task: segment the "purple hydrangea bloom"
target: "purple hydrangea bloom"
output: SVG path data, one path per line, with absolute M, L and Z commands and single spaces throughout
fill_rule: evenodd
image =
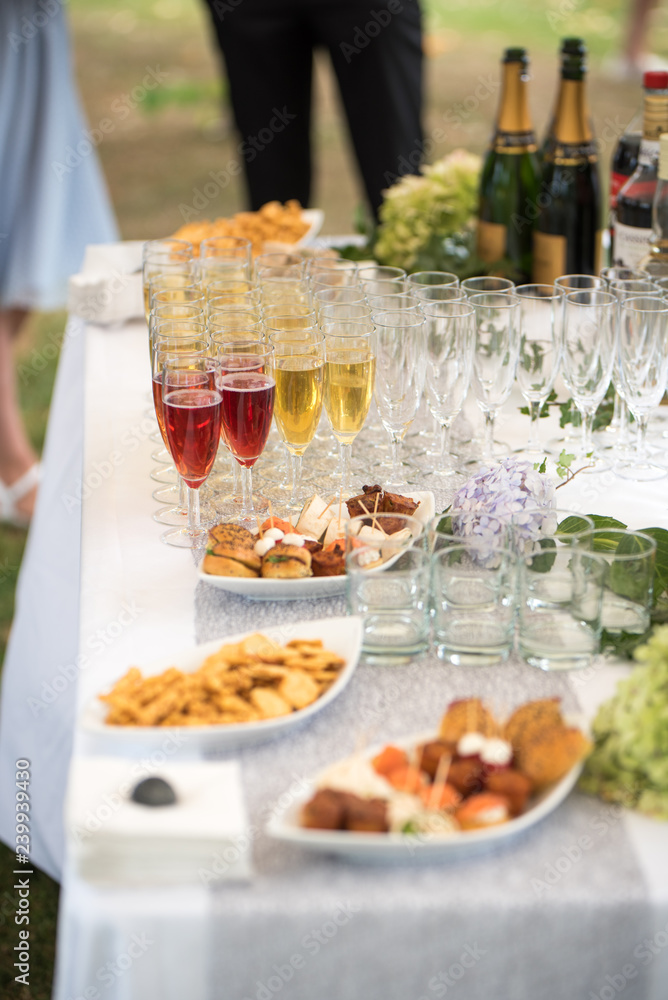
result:
M 491 543 L 512 523 L 515 542 L 521 537 L 534 538 L 554 531 L 556 524 L 550 510 L 554 502 L 555 485 L 550 477 L 535 470 L 529 461 L 512 458 L 507 458 L 492 467 L 484 466 L 457 491 L 450 510 L 453 534 L 479 538 Z M 469 515 L 460 518 L 457 514 Z

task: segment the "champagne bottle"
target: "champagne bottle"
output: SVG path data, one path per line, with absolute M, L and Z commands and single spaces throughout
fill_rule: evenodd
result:
M 659 156 L 658 179 L 655 191 L 652 209 L 652 235 L 650 240 L 649 251 L 639 264 L 640 269 L 647 271 L 651 277 L 668 277 L 668 134 L 664 133 L 660 136 L 659 145 Z
M 597 152 L 587 104 L 585 87 L 586 67 L 585 63 L 586 47 L 580 42 L 562 53 L 561 78 L 554 117 L 553 138 L 545 144 L 533 245 L 533 281 L 550 284 L 559 276 L 572 273 L 598 274 L 600 269 L 601 247 L 601 193 Z
M 536 151 L 536 142 L 527 101 L 528 61 L 526 50 L 522 48 L 508 48 L 503 57 L 502 89 L 495 131 L 482 169 L 477 234 L 477 249 L 479 257 L 490 263 L 506 257 L 512 264 L 511 277 L 519 283 L 528 281 L 531 273 L 532 224 L 524 217 L 527 207 L 535 204 L 539 186 L 539 169 Z
M 556 144 L 556 136 L 555 131 L 558 103 L 554 108 L 551 118 L 539 155 L 541 164 L 548 154 L 554 151 Z M 573 37 L 562 39 L 560 57 L 563 63 L 564 57 L 575 56 L 586 57 L 586 47 L 582 39 Z M 593 125 L 586 99 L 586 92 L 584 97 L 585 105 L 585 112 L 592 136 L 592 148 L 595 153 L 595 141 L 593 137 Z
M 647 253 L 652 235 L 652 206 L 657 180 L 659 149 L 659 136 L 668 130 L 668 72 L 651 71 L 644 74 L 643 83 L 645 91 L 643 121 L 643 134 L 637 167 L 618 194 L 615 226 L 614 265 L 637 268 Z

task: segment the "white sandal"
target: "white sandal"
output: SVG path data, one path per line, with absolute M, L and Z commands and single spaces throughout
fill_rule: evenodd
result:
M 9 487 L 0 481 L 0 523 L 5 523 L 20 528 L 27 528 L 30 523 L 31 517 L 17 509 L 17 504 L 34 488 L 38 485 L 41 473 L 40 463 L 36 462 L 18 479 Z

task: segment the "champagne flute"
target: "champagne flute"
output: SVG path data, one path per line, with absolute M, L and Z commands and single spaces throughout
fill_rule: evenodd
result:
M 443 488 L 451 485 L 457 472 L 453 460 L 450 441 L 452 423 L 460 412 L 470 386 L 475 342 L 475 310 L 470 302 L 439 303 L 438 315 L 425 315 L 427 360 L 425 388 L 429 408 L 439 427 L 441 450 L 438 467 L 427 476 L 428 480 Z
M 549 451 L 540 444 L 539 433 L 541 408 L 554 387 L 561 360 L 561 294 L 553 285 L 539 284 L 527 284 L 516 287 L 514 294 L 519 297 L 520 346 L 517 373 L 517 378 L 520 390 L 530 409 L 530 428 L 528 444 L 519 451 L 538 458 Z
M 220 440 L 221 412 L 221 395 L 210 387 L 209 371 L 165 368 L 163 372 L 163 393 L 162 400 L 167 441 L 179 474 L 187 485 L 188 513 L 187 527 L 171 529 L 162 536 L 164 542 L 180 547 L 194 548 L 207 539 L 207 530 L 202 526 L 200 516 L 199 489 L 208 476 L 214 462 Z
M 142 275 L 145 319 L 148 325 L 149 316 L 151 307 L 150 294 L 151 283 L 159 279 L 162 286 L 177 288 L 186 285 L 197 285 L 197 271 L 196 264 L 192 256 L 192 250 L 176 251 L 170 252 L 156 252 L 145 255 L 142 266 Z
M 414 285 L 411 290 L 412 294 L 421 306 L 435 302 L 446 301 L 460 301 L 466 299 L 466 294 L 460 287 L 453 284 L 447 285 Z
M 442 287 L 446 286 L 459 287 L 459 279 L 455 273 L 439 271 L 422 271 L 409 274 L 405 279 L 407 288 L 414 291 L 419 287 L 437 286 Z
M 301 494 L 302 458 L 315 435 L 321 415 L 323 400 L 325 353 L 323 336 L 315 333 L 300 341 L 287 339 L 289 334 L 272 335 L 270 342 L 274 348 L 271 373 L 276 384 L 274 411 L 277 428 L 290 457 L 291 486 L 287 506 L 293 509 L 301 508 L 304 499 Z M 277 496 L 283 492 L 278 486 L 273 492 Z
M 514 283 L 509 279 L 493 276 L 478 276 L 465 279 L 461 283 L 461 288 L 469 299 L 474 295 L 484 293 L 510 293 L 514 287 Z
M 372 341 L 376 362 L 375 399 L 381 422 L 390 436 L 391 458 L 390 477 L 392 486 L 402 490 L 406 484 L 399 457 L 399 449 L 409 427 L 417 414 L 425 382 L 426 353 L 425 317 L 421 314 L 415 315 L 405 312 L 379 313 L 375 318 L 375 328 Z
M 339 447 L 340 479 L 338 493 L 339 497 L 352 496 L 351 475 L 351 464 L 352 444 L 364 425 L 372 399 L 375 380 L 375 362 L 370 333 L 343 336 L 325 335 L 325 371 L 324 406 Z
M 358 274 L 359 280 L 363 285 L 365 282 L 388 281 L 403 282 L 407 275 L 406 271 L 402 268 L 385 265 L 374 264 L 358 268 Z
M 629 297 L 622 303 L 617 346 L 622 393 L 637 425 L 637 450 L 633 460 L 619 463 L 615 467 L 615 472 L 622 477 L 642 482 L 662 478 L 668 473 L 668 468 L 649 461 L 646 439 L 649 414 L 661 403 L 668 381 L 668 302 L 658 296 Z
M 469 300 L 476 313 L 476 333 L 473 368 L 474 377 L 473 381 L 476 398 L 485 420 L 482 462 L 487 465 L 494 463 L 494 429 L 496 413 L 508 398 L 512 390 L 517 368 L 520 343 L 519 308 L 519 298 L 507 291 L 471 294 Z
M 615 333 L 617 300 L 613 294 L 593 288 L 567 293 L 563 300 L 563 355 L 565 379 L 582 419 L 582 432 L 579 458 L 588 462 L 587 471 L 601 471 L 607 467 L 596 453 L 592 433 L 594 416 L 609 386 L 615 355 Z
M 238 368 L 217 378 L 217 387 L 221 397 L 222 426 L 225 443 L 241 469 L 241 497 L 235 502 L 240 502 L 241 508 L 232 519 L 248 526 L 255 522 L 257 512 L 254 502 L 252 480 L 252 468 L 264 449 L 270 432 L 273 413 L 276 386 L 273 377 L 261 371 Z
M 202 284 L 208 285 L 211 281 L 220 280 L 247 280 L 251 277 L 252 257 L 252 246 L 250 240 L 244 237 L 224 236 L 203 239 L 200 244 L 200 269 L 206 277 Z

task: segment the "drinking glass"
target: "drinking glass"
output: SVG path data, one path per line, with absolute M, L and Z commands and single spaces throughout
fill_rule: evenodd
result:
M 264 336 L 264 327 L 259 310 L 245 310 L 225 311 L 209 316 L 207 326 L 212 337 L 215 332 L 223 332 L 234 333 L 252 330 Z
M 252 468 L 264 449 L 270 432 L 274 408 L 275 382 L 271 376 L 261 371 L 242 370 L 238 367 L 235 371 L 219 375 L 216 384 L 221 397 L 222 432 L 225 443 L 241 469 L 241 509 L 232 519 L 247 526 L 255 522 L 256 514 L 252 485 Z M 270 353 L 264 357 L 265 363 L 269 360 Z
M 249 280 L 251 275 L 252 253 L 252 246 L 250 240 L 242 237 L 226 236 L 219 236 L 202 240 L 200 244 L 200 268 L 202 275 L 202 284 L 207 285 L 214 281 L 225 280 Z
M 649 277 L 648 271 L 621 266 L 610 266 L 601 269 L 600 276 L 604 281 L 606 290 L 609 290 L 609 286 L 613 281 L 622 280 L 641 280 Z
M 274 414 L 278 430 L 290 457 L 291 487 L 286 503 L 292 509 L 302 508 L 304 498 L 301 493 L 302 459 L 317 430 L 321 414 L 323 401 L 325 355 L 324 340 L 319 334 L 300 341 L 286 339 L 288 335 L 278 335 L 271 338 L 271 343 L 274 349 L 271 365 L 271 374 L 275 382 L 275 393 Z M 275 496 L 282 495 L 281 487 L 266 492 Z
M 475 339 L 475 309 L 467 302 L 441 303 L 440 316 L 432 316 L 427 312 L 425 321 L 426 337 L 426 371 L 425 388 L 429 408 L 439 427 L 441 450 L 440 460 L 437 468 L 427 475 L 428 479 L 443 486 L 450 484 L 457 471 L 454 464 L 450 441 L 451 426 L 463 406 L 471 380 Z
M 350 260 L 338 258 L 313 258 L 307 262 L 306 269 L 306 273 L 309 278 L 317 280 L 317 276 L 322 273 L 337 273 L 343 271 L 350 274 L 357 275 L 358 268 L 356 263 Z
M 372 341 L 376 364 L 375 400 L 381 420 L 391 439 L 391 459 L 390 480 L 392 485 L 398 488 L 405 487 L 405 479 L 399 459 L 399 447 L 418 410 L 424 386 L 426 363 L 426 342 L 425 319 L 423 315 L 413 315 L 403 312 L 379 313 L 375 318 L 375 328 Z
M 582 669 L 589 666 L 599 650 L 602 625 L 603 586 L 608 566 L 602 556 L 584 547 L 556 541 L 553 548 L 521 557 L 519 561 L 519 653 L 526 662 L 545 671 Z
M 164 534 L 163 539 L 171 544 L 191 548 L 196 547 L 207 539 L 207 531 L 200 522 L 199 488 L 208 476 L 215 459 L 220 439 L 221 417 L 221 396 L 217 391 L 199 386 L 180 388 L 187 381 L 185 372 L 172 372 L 166 368 L 163 377 L 163 403 L 167 441 L 178 471 L 188 488 L 188 524 L 186 528 L 174 529 Z M 194 371 L 190 376 L 197 377 Z
M 172 320 L 154 316 L 149 317 L 149 350 L 152 351 L 154 343 L 160 338 L 188 340 L 208 340 L 206 325 L 201 317 L 197 319 Z
M 475 294 L 484 293 L 507 293 L 512 291 L 514 287 L 514 283 L 509 279 L 492 276 L 480 276 L 468 278 L 462 281 L 460 286 L 468 298 Z
M 458 286 L 452 284 L 450 285 L 416 285 L 412 287 L 411 292 L 423 308 L 435 302 L 446 302 L 466 299 L 466 293 Z
M 594 530 L 583 546 L 591 549 L 604 561 L 605 567 L 601 617 L 602 627 L 609 632 L 618 634 L 623 631 L 635 634 L 642 634 L 649 628 L 651 611 L 653 603 L 653 585 L 657 545 L 654 538 L 642 532 L 608 528 Z
M 306 272 L 306 260 L 300 254 L 287 252 L 271 252 L 256 256 L 255 262 L 255 272 L 256 276 L 262 272 L 268 273 L 269 269 L 276 268 L 291 269 L 290 272 L 283 271 L 284 274 L 289 273 L 300 278 L 304 276 Z
M 366 280 L 361 282 L 362 288 L 367 299 L 374 296 L 397 294 L 405 293 L 405 284 L 402 278 L 395 279 L 377 280 Z
M 538 284 L 527 284 L 516 288 L 515 293 L 519 298 L 520 346 L 517 373 L 520 391 L 530 407 L 530 429 L 528 445 L 518 450 L 530 456 L 542 456 L 547 450 L 540 443 L 539 429 L 541 408 L 554 386 L 561 360 L 561 295 L 552 285 Z
M 406 277 L 406 272 L 403 268 L 374 264 L 358 268 L 358 277 L 361 283 L 390 280 L 391 281 L 403 281 Z
M 341 321 L 357 321 L 370 320 L 371 314 L 370 308 L 363 302 L 352 304 L 340 303 L 328 304 L 321 307 L 318 314 L 318 318 L 321 328 L 326 324 Z
M 168 276 L 159 275 L 150 281 L 149 288 L 149 302 L 151 310 L 159 306 L 170 304 L 184 304 L 198 306 L 203 309 L 205 305 L 205 296 L 199 285 L 193 284 L 188 284 L 188 276 L 184 275 Z
M 260 290 L 244 292 L 220 292 L 221 286 L 225 284 L 243 284 L 240 282 L 220 282 L 216 284 L 215 295 L 210 285 L 208 290 L 207 309 L 210 316 L 222 312 L 240 309 L 260 310 Z
M 411 312 L 416 316 L 420 310 L 419 302 L 412 293 L 402 292 L 389 294 L 368 296 L 367 300 L 372 316 L 384 312 L 407 311 Z
M 564 294 L 579 290 L 605 290 L 606 284 L 603 278 L 595 276 L 582 274 L 571 274 L 558 277 L 553 284 Z
M 312 308 L 312 291 L 307 281 L 303 279 L 298 279 L 291 277 L 277 277 L 269 278 L 259 275 L 258 280 L 260 284 L 263 310 L 281 304 L 281 306 L 299 304 Z
M 638 481 L 647 481 L 662 478 L 668 473 L 668 469 L 651 461 L 648 452 L 646 438 L 650 413 L 660 404 L 668 383 L 668 302 L 658 297 L 641 296 L 628 298 L 620 304 L 620 316 L 617 346 L 622 395 L 633 416 L 637 426 L 637 451 L 633 460 L 616 464 L 615 471 L 620 476 Z
M 148 325 L 151 308 L 150 295 L 152 286 L 171 287 L 175 289 L 186 285 L 191 286 L 197 284 L 197 267 L 191 252 L 176 252 L 167 254 L 163 253 L 149 255 L 144 259 L 142 267 L 142 275 L 145 319 Z
M 513 645 L 516 610 L 516 558 L 513 552 L 483 538 L 468 537 L 455 544 L 441 548 L 432 554 L 432 596 L 434 635 L 438 656 L 454 665 L 469 666 L 488 666 L 507 660 Z
M 313 293 L 329 288 L 360 287 L 360 283 L 357 272 L 358 271 L 344 270 L 330 271 L 319 271 L 311 275 L 310 282 Z
M 391 665 L 409 662 L 428 648 L 430 625 L 429 592 L 430 570 L 424 527 L 412 517 L 379 514 L 374 517 L 357 517 L 345 522 L 346 550 L 346 591 L 348 613 L 363 616 L 363 652 L 366 662 L 376 665 Z M 397 517 L 403 526 L 392 534 L 387 534 L 382 526 L 391 518 L 395 529 Z
M 364 425 L 373 395 L 375 376 L 375 359 L 372 348 L 371 332 L 363 335 L 339 336 L 325 336 L 325 361 L 324 406 L 339 447 L 340 479 L 338 494 L 341 498 L 352 495 L 350 462 L 353 442 Z
M 507 400 L 513 387 L 517 368 L 520 343 L 519 298 L 506 291 L 471 294 L 469 300 L 475 311 L 475 342 L 473 364 L 473 385 L 478 404 L 484 415 L 485 425 L 482 460 L 486 464 L 494 463 L 494 425 L 497 411 Z
M 373 332 L 374 324 L 372 318 L 369 316 L 364 318 L 355 320 L 339 320 L 325 321 L 320 324 L 320 329 L 323 335 L 328 336 L 336 336 L 340 337 L 365 335 Z
M 405 279 L 407 287 L 414 291 L 417 288 L 423 286 L 437 286 L 442 287 L 446 286 L 459 287 L 459 279 L 455 273 L 439 271 L 422 271 L 409 274 Z
M 322 307 L 326 305 L 337 304 L 366 304 L 366 297 L 362 288 L 358 287 L 348 287 L 334 288 L 328 287 L 315 292 L 313 297 L 315 310 L 319 313 Z
M 151 312 L 152 316 L 158 321 L 165 320 L 193 320 L 204 323 L 204 312 L 202 306 L 198 304 L 171 302 L 163 303 L 159 301 L 159 296 L 153 295 L 153 306 Z
M 595 289 L 570 292 L 563 297 L 563 356 L 565 379 L 582 419 L 582 433 L 579 458 L 588 462 L 587 471 L 600 471 L 607 466 L 596 453 L 592 433 L 594 416 L 609 386 L 615 355 L 614 349 L 616 314 L 616 300 L 613 294 Z
M 265 315 L 264 321 L 266 329 L 268 335 L 275 332 L 293 332 L 313 329 L 317 327 L 317 319 L 314 311 L 304 311 L 303 315 L 277 313 L 269 315 Z

